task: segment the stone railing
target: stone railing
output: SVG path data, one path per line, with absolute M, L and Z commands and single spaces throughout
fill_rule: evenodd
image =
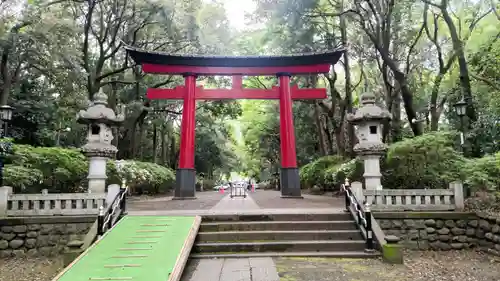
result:
M 359 197 L 363 198 L 366 203 L 370 204 L 373 211 L 447 211 L 462 210 L 464 206 L 463 186 L 461 182 L 451 182 L 448 189 L 393 189 L 371 190 L 363 190 L 360 182 L 352 182 L 352 188 L 354 193 L 358 194 Z
M 110 199 L 113 200 L 119 192 L 119 186 L 111 185 L 108 189 L 108 193 L 94 194 L 96 193 L 68 193 L 48 194 L 45 189 L 41 194 L 12 194 L 12 187 L 0 187 L 0 217 L 46 216 L 63 216 L 86 215 L 98 215 L 100 206 L 106 207 Z

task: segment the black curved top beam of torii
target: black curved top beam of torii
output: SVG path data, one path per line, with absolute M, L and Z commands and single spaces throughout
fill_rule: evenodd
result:
M 182 74 L 191 73 L 199 75 L 275 75 L 281 73 L 286 73 L 291 75 L 310 74 L 328 73 L 332 65 L 336 64 L 344 52 L 343 47 L 329 52 L 292 55 L 272 56 L 210 56 L 173 54 L 142 50 L 127 45 L 125 48 L 127 52 L 137 64 L 141 64 L 145 73 L 170 74 Z

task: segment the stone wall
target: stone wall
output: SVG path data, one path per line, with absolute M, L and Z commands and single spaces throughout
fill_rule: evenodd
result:
M 484 250 L 496 255 L 500 256 L 500 218 L 489 216 L 485 214 L 466 213 L 456 212 L 434 212 L 430 213 L 422 212 L 406 212 L 404 213 L 376 213 L 375 216 L 379 225 L 384 231 L 385 235 L 395 235 L 401 238 L 401 243 L 406 247 L 411 249 L 428 250 L 441 250 L 477 248 Z
M 73 246 L 76 244 L 81 244 L 85 236 L 92 225 L 96 220 L 95 216 L 79 216 L 77 217 L 43 217 L 21 218 L 0 218 L 0 258 L 29 255 L 31 256 L 42 255 L 46 256 L 58 254 L 62 252 L 69 246 Z

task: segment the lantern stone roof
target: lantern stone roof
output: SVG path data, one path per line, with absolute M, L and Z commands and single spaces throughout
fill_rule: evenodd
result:
M 81 124 L 85 124 L 98 123 L 106 124 L 112 126 L 119 126 L 125 119 L 123 110 L 124 111 L 123 107 L 119 109 L 121 110 L 117 116 L 112 109 L 108 107 L 108 98 L 106 94 L 101 89 L 94 97 L 94 99 L 91 104 L 87 110 L 81 110 L 77 115 L 77 122 Z
M 365 123 L 369 121 L 377 121 L 381 122 L 392 119 L 390 112 L 382 108 L 375 104 L 376 99 L 374 94 L 370 93 L 363 93 L 360 98 L 362 106 L 353 114 L 348 114 L 347 119 L 350 123 L 357 124 Z

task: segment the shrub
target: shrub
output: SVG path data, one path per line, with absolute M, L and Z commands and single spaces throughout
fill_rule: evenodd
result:
M 363 161 L 357 157 L 346 162 L 331 167 L 326 171 L 327 175 L 324 176 L 331 175 L 328 179 L 330 184 L 335 185 L 339 185 L 345 182 L 346 177 L 351 181 L 358 181 L 363 182 L 363 174 L 364 170 Z
M 301 184 L 302 188 L 310 188 L 315 185 L 324 186 L 328 184 L 326 180 L 329 176 L 331 179 L 331 174 L 327 174 L 327 171 L 331 171 L 332 167 L 338 166 L 345 161 L 342 157 L 338 156 L 326 156 L 318 159 L 304 166 L 300 170 L 300 174 Z
M 447 188 L 449 183 L 458 180 L 464 181 L 477 190 L 495 190 L 500 191 L 500 152 L 477 159 L 466 159 L 457 151 L 453 147 L 457 134 L 453 132 L 434 132 L 392 144 L 389 148 L 387 153 L 381 160 L 382 182 L 385 189 Z M 327 185 L 331 186 L 343 183 L 346 177 L 353 181 L 363 182 L 363 175 L 364 169 L 362 160 L 358 158 L 343 162 L 336 156 L 327 156 L 312 162 L 301 168 L 301 181 L 304 188 L 309 188 L 315 185 L 322 186 Z
M 14 187 L 15 192 L 39 192 L 43 189 L 47 189 L 51 192 L 68 192 L 83 191 L 81 186 L 85 183 L 88 171 L 88 162 L 85 156 L 77 149 L 70 149 L 51 147 L 34 147 L 27 145 L 14 145 L 14 153 L 8 156 L 7 163 L 12 163 L 5 166 L 4 176 L 6 184 Z M 170 189 L 175 178 L 174 172 L 169 168 L 153 163 L 130 160 L 117 161 L 123 167 L 118 171 L 116 161 L 108 161 L 107 168 L 108 184 L 120 184 L 124 178 L 132 190 L 141 193 L 154 193 L 163 192 Z
M 43 172 L 35 168 L 29 168 L 10 164 L 4 166 L 3 174 L 4 176 L 3 180 L 5 185 L 13 187 L 14 192 L 37 193 L 41 192 L 41 184 L 43 181 Z
M 214 180 L 210 179 L 204 179 L 203 182 L 203 190 L 206 191 L 213 190 L 213 189 L 216 185 Z M 198 177 L 198 180 L 196 186 L 197 190 L 201 190 L 201 186 L 202 182 Z
M 129 160 L 121 160 L 117 161 L 108 161 L 108 184 L 116 183 L 120 184 L 124 179 L 132 192 L 142 194 L 146 193 L 151 194 L 162 193 L 171 189 L 175 178 L 174 172 L 168 168 L 154 163 Z
M 263 181 L 258 183 L 258 188 L 261 189 L 267 190 L 270 189 L 274 189 L 275 187 L 275 183 L 272 181 Z
M 463 168 L 466 160 L 453 147 L 454 139 L 457 135 L 453 132 L 435 132 L 413 138 L 404 140 L 391 145 L 388 150 L 383 171 L 383 187 L 392 189 L 403 188 L 408 189 L 429 188 L 433 189 L 440 188 L 446 188 L 449 183 L 463 178 Z
M 500 152 L 493 155 L 488 155 L 484 157 L 475 159 L 468 159 L 464 167 L 464 173 L 466 178 L 465 182 L 470 185 L 473 189 L 477 190 L 492 191 L 500 191 Z
M 40 171 L 43 177 L 37 187 L 33 186 L 30 189 L 34 192 L 38 192 L 42 189 L 47 189 L 53 192 L 73 192 L 79 190 L 81 183 L 86 177 L 88 169 L 88 164 L 85 157 L 76 149 L 69 149 L 50 147 L 34 147 L 26 145 L 14 145 L 14 151 L 12 155 L 9 155 L 9 159 L 14 165 L 30 169 L 34 169 Z

